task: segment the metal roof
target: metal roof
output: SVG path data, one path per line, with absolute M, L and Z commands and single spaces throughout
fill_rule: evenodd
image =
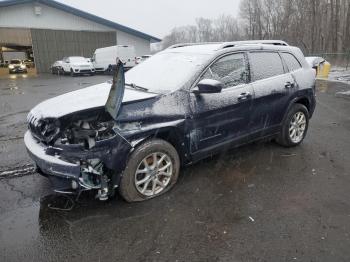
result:
M 158 38 L 131 28 L 105 19 L 83 11 L 61 3 L 57 2 L 53 0 L 5 0 L 0 2 L 0 7 L 5 7 L 22 4 L 31 3 L 40 3 L 54 8 L 59 9 L 72 14 L 92 21 L 106 26 L 112 28 L 125 32 L 144 39 L 151 41 L 158 42 L 162 40 Z

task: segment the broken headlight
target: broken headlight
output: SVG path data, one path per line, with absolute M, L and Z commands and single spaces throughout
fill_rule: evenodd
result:
M 29 123 L 29 127 L 33 135 L 39 139 L 40 140 L 48 144 L 54 141 L 58 137 L 60 130 L 60 124 L 58 120 L 56 119 L 41 119 L 37 121 L 38 122 L 33 121 Z

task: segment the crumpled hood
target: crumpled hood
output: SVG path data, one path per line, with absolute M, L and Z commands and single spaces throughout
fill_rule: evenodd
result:
M 106 83 L 99 84 L 64 94 L 44 101 L 36 106 L 30 111 L 29 116 L 33 116 L 37 119 L 48 118 L 58 118 L 71 113 L 93 108 L 105 106 L 109 93 L 110 93 L 111 83 L 105 82 Z M 123 99 L 121 103 L 136 101 L 154 97 L 158 95 L 158 94 L 151 93 L 125 88 Z

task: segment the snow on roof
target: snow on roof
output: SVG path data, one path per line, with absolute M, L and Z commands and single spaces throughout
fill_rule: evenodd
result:
M 188 45 L 186 46 L 167 49 L 167 52 L 175 52 L 184 53 L 182 52 L 191 53 L 206 53 L 206 54 L 215 52 L 219 49 L 222 44 L 218 43 L 206 43 L 204 44 Z

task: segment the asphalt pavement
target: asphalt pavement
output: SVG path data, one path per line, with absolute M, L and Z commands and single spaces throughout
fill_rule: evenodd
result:
M 107 80 L 109 76 L 77 77 L 43 75 L 39 76 L 31 75 L 26 77 L 16 75 L 11 78 L 6 76 L 0 77 L 0 261 L 307 261 L 350 261 L 350 108 L 349 85 L 338 82 L 318 81 L 317 86 L 317 107 L 305 140 L 299 147 L 287 149 L 279 146 L 272 142 L 259 142 L 233 150 L 183 169 L 178 182 L 174 189 L 162 196 L 147 202 L 128 204 L 119 197 L 105 202 L 96 201 L 93 194 L 84 195 L 71 211 L 52 210 L 49 206 L 71 207 L 70 202 L 52 195 L 48 181 L 34 172 L 32 164 L 25 151 L 23 143 L 23 135 L 26 129 L 26 114 L 38 101 Z

